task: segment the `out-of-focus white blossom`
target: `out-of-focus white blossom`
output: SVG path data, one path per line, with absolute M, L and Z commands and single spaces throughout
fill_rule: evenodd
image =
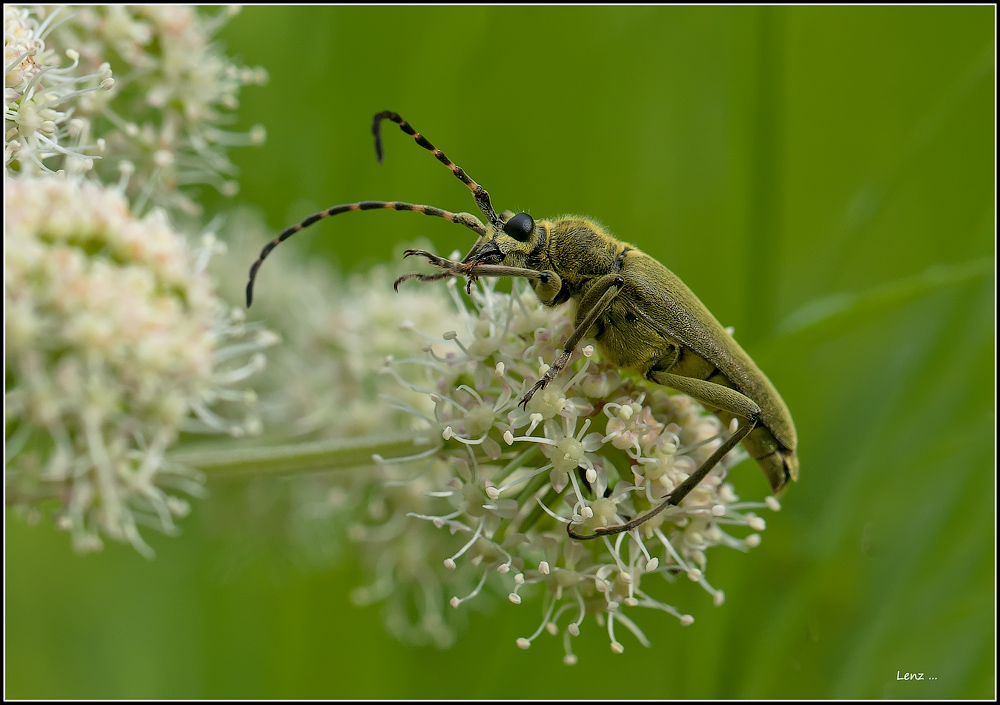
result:
M 201 473 L 165 460 L 164 453 L 184 432 L 241 435 L 260 430 L 244 380 L 263 366 L 262 349 L 276 341 L 273 334 L 245 325 L 242 314 L 222 304 L 203 268 L 219 244 L 210 238 L 195 248 L 169 226 L 161 210 L 136 219 L 119 190 L 57 176 L 5 178 L 5 230 L 4 245 L 6 498 L 30 516 L 38 516 L 47 502 L 56 504 L 59 525 L 70 529 L 79 550 L 99 548 L 101 535 L 130 542 L 144 554 L 150 553 L 137 528 L 144 523 L 167 532 L 174 532 L 174 517 L 185 515 L 189 505 L 178 495 L 200 493 Z
M 231 7 L 220 8 L 212 15 L 191 6 L 151 5 L 143 6 L 13 6 L 5 9 L 6 122 L 5 127 L 5 164 L 9 170 L 30 173 L 45 171 L 89 172 L 103 183 L 119 183 L 137 214 L 157 205 L 173 215 L 199 215 L 198 186 L 208 185 L 227 195 L 236 194 L 235 168 L 227 157 L 228 147 L 262 143 L 265 133 L 260 125 L 245 133 L 229 131 L 242 85 L 263 83 L 267 77 L 264 69 L 239 67 L 224 55 L 212 38 L 236 11 Z

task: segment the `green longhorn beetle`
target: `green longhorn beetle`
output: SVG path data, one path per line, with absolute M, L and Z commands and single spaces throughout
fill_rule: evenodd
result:
M 740 442 L 762 469 L 775 495 L 779 494 L 790 480 L 798 480 L 797 438 L 794 423 L 784 401 L 765 374 L 692 292 L 676 275 L 650 256 L 617 239 L 593 220 L 570 216 L 553 221 L 535 221 L 528 213 L 494 212 L 488 192 L 393 111 L 375 114 L 372 129 L 379 163 L 383 157 L 380 124 L 388 118 L 431 153 L 471 190 L 488 226 L 469 213 L 453 213 L 434 207 L 401 202 L 365 201 L 334 206 L 286 229 L 263 249 L 251 267 L 246 292 L 247 307 L 251 304 L 255 279 L 262 262 L 280 242 L 320 220 L 349 211 L 384 209 L 416 212 L 458 223 L 479 235 L 476 242 L 462 261 L 452 261 L 423 250 L 406 250 L 405 256 L 421 256 L 440 271 L 432 274 L 409 273 L 396 280 L 394 287 L 411 278 L 424 282 L 465 276 L 468 289 L 478 277 L 525 277 L 542 303 L 551 307 L 571 300 L 577 303 L 576 326 L 557 359 L 519 402 L 524 407 L 536 392 L 546 387 L 567 364 L 579 343 L 587 334 L 597 343 L 605 359 L 622 368 L 637 371 L 651 381 L 686 394 L 711 409 L 726 425 L 739 418 L 736 430 L 708 459 L 655 508 L 622 524 L 597 528 L 593 534 L 581 535 L 568 525 L 569 536 L 582 541 L 635 529 L 667 507 L 678 504 Z

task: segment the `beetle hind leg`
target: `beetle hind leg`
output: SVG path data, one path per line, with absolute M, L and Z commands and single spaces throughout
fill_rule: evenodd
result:
M 725 456 L 751 433 L 757 425 L 761 409 L 754 401 L 737 391 L 724 386 L 700 379 L 685 377 L 661 371 L 651 371 L 647 375 L 652 381 L 677 390 L 705 404 L 728 412 L 742 421 L 734 433 L 691 475 L 650 511 L 621 525 L 600 527 L 590 535 L 576 533 L 571 524 L 567 526 L 568 535 L 577 540 L 586 540 L 625 532 L 637 528 L 661 512 L 668 506 L 677 506 L 708 474 Z

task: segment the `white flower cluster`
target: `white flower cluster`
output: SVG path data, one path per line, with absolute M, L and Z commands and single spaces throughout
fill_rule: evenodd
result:
M 525 649 L 544 631 L 563 634 L 567 664 L 575 662 L 570 640 L 579 634 L 589 613 L 607 630 L 614 652 L 624 650 L 614 628 L 623 624 L 643 645 L 649 643 L 632 618 L 639 608 L 661 610 L 676 616 L 684 626 L 694 620 L 657 596 L 664 586 L 655 583 L 680 575 L 703 586 L 720 605 L 725 596 L 706 581 L 707 550 L 718 545 L 745 550 L 758 544 L 766 522 L 752 510 L 778 507 L 777 502 L 740 502 L 725 479 L 727 468 L 745 455 L 737 449 L 676 507 L 669 508 L 631 532 L 589 541 L 572 541 L 565 529 L 570 522 L 579 533 L 621 523 L 648 510 L 691 474 L 722 442 L 729 432 L 690 398 L 620 374 L 619 370 L 597 361 L 591 346 L 583 348 L 583 356 L 522 409 L 518 401 L 561 350 L 573 327 L 566 308 L 547 308 L 516 285 L 512 294 L 498 293 L 488 281 L 472 292 L 473 307 L 467 311 L 452 279 L 447 283 L 464 319 L 462 334 L 451 331 L 438 338 L 424 337 L 424 356 L 388 360 L 385 371 L 409 392 L 421 395 L 433 410 L 398 399 L 394 405 L 421 419 L 440 445 L 419 457 L 378 461 L 379 484 L 354 488 L 351 503 L 367 507 L 368 517 L 350 528 L 375 573 L 375 583 L 354 594 L 359 603 L 385 599 L 390 629 L 402 637 L 447 645 L 455 638 L 442 609 L 449 590 L 454 608 L 479 595 L 492 574 L 505 583 L 511 603 L 520 604 L 523 594 L 541 595 L 543 619 L 535 633 L 517 641 Z M 741 537 L 728 531 L 744 527 L 751 532 Z M 431 568 L 439 560 L 445 570 Z
M 167 222 L 200 212 L 190 186 L 206 183 L 234 193 L 226 150 L 232 144 L 260 142 L 262 132 L 234 136 L 219 129 L 231 116 L 240 86 L 265 80 L 263 71 L 238 68 L 212 44 L 212 36 L 233 13 L 228 7 L 210 17 L 191 7 L 160 6 L 5 6 L 5 229 L 4 248 L 6 501 L 32 521 L 54 507 L 58 525 L 70 530 L 78 550 L 99 549 L 102 536 L 132 543 L 143 555 L 152 554 L 137 530 L 143 523 L 170 533 L 189 506 L 178 494 L 201 494 L 202 475 L 165 458 L 166 449 L 204 432 L 238 435 L 260 431 L 252 392 L 242 388 L 244 380 L 263 366 L 262 349 L 277 341 L 274 335 L 249 325 L 219 299 L 204 267 L 221 246 L 210 234 L 188 239 Z
M 159 206 L 172 215 L 200 215 L 196 186 L 208 184 L 227 196 L 239 190 L 227 152 L 230 146 L 260 144 L 265 136 L 260 125 L 243 134 L 223 129 L 234 120 L 241 86 L 266 82 L 264 69 L 238 67 L 213 44 L 213 36 L 237 10 L 225 7 L 211 17 L 189 6 L 151 5 L 147 6 L 5 7 L 5 165 L 9 170 L 27 173 L 65 171 L 72 174 L 90 172 L 103 183 L 120 183 L 136 213 L 144 213 L 151 206 Z M 70 66 L 60 67 L 63 55 L 70 60 Z
M 6 390 L 7 500 L 33 514 L 40 502 L 53 498 L 61 505 L 59 523 L 70 530 L 80 550 L 99 548 L 101 534 L 131 542 L 142 554 L 150 552 L 137 531 L 137 523 L 151 524 L 168 533 L 174 530 L 173 517 L 187 513 L 187 504 L 172 492 L 200 493 L 200 474 L 164 460 L 164 451 L 184 432 L 243 434 L 256 431 L 257 419 L 245 410 L 253 400 L 238 386 L 264 363 L 259 351 L 275 341 L 267 332 L 248 339 L 242 318 L 218 299 L 203 268 L 215 245 L 211 240 L 196 249 L 166 223 L 161 211 L 137 220 L 119 192 L 88 183 L 53 177 L 6 179 L 4 257 Z M 243 415 L 238 421 L 227 420 L 219 410 Z
M 80 51 L 69 46 L 62 53 L 45 43 L 53 24 L 54 14 L 42 21 L 26 7 L 4 6 L 5 35 L 5 168 L 29 174 L 55 171 L 46 162 L 58 163 L 69 172 L 85 172 L 92 168 L 94 159 L 105 147 L 103 141 L 92 139 L 90 120 L 76 115 L 77 107 L 83 96 L 95 91 L 110 91 L 114 85 L 110 65 L 103 61 L 89 72 L 80 67 Z M 70 62 L 68 66 L 62 66 L 64 56 Z

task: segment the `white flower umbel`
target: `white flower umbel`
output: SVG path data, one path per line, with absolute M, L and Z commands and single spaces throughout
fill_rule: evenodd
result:
M 423 632 L 441 644 L 451 640 L 440 612 L 444 594 L 458 610 L 484 592 L 504 591 L 515 605 L 533 597 L 541 601 L 539 628 L 516 642 L 525 649 L 541 634 L 563 632 L 567 663 L 575 662 L 570 642 L 584 627 L 588 614 L 607 631 L 613 652 L 622 652 L 621 626 L 645 646 L 649 643 L 633 619 L 643 608 L 668 612 L 685 625 L 694 621 L 668 601 L 669 583 L 681 575 L 703 586 L 718 606 L 725 596 L 706 580 L 707 551 L 717 545 L 744 550 L 757 545 L 765 523 L 753 510 L 778 507 L 776 502 L 740 502 L 725 479 L 728 467 L 746 455 L 738 448 L 675 508 L 669 508 L 631 532 L 578 543 L 565 533 L 570 521 L 580 533 L 623 522 L 650 509 L 694 471 L 730 433 L 690 398 L 621 374 L 619 370 L 599 361 L 592 346 L 584 346 L 568 369 L 521 409 L 518 401 L 557 356 L 573 327 L 568 307 L 547 308 L 518 284 L 511 294 L 498 293 L 488 280 L 472 291 L 470 307 L 464 306 L 454 279 L 447 286 L 465 319 L 460 329 L 436 337 L 420 334 L 425 353 L 388 361 L 384 372 L 409 393 L 422 394 L 434 407 L 428 414 L 409 402 L 396 404 L 421 418 L 439 444 L 419 457 L 377 461 L 384 484 L 367 488 L 368 518 L 352 528 L 377 578 L 372 586 L 358 593 L 359 600 L 387 599 L 397 632 Z M 418 617 L 403 624 L 405 614 Z
M 6 160 L 9 170 L 31 173 L 45 171 L 89 172 L 104 183 L 120 183 L 138 215 L 157 205 L 173 215 L 198 215 L 197 188 L 205 184 L 228 196 L 238 191 L 234 168 L 227 155 L 229 147 L 262 143 L 265 131 L 259 126 L 245 133 L 225 129 L 235 120 L 239 92 L 243 85 L 264 83 L 267 77 L 263 69 L 236 66 L 220 49 L 213 37 L 237 10 L 229 6 L 210 13 L 189 6 L 151 5 L 147 6 L 34 7 L 5 9 L 5 44 L 7 89 Z M 72 64 L 59 69 L 63 56 Z
M 70 530 L 79 550 L 99 548 L 102 535 L 132 543 L 143 555 L 151 552 L 137 530 L 142 523 L 173 533 L 175 518 L 189 511 L 180 494 L 198 495 L 202 474 L 163 457 L 182 432 L 241 435 L 258 430 L 252 409 L 253 395 L 244 390 L 243 381 L 263 365 L 261 349 L 275 341 L 265 330 L 254 331 L 217 298 L 204 268 L 216 244 L 208 241 L 196 249 L 168 225 L 160 210 L 137 220 L 119 191 L 57 176 L 5 179 L 5 232 L 4 243 L 6 500 L 33 517 L 55 503 L 59 525 Z

